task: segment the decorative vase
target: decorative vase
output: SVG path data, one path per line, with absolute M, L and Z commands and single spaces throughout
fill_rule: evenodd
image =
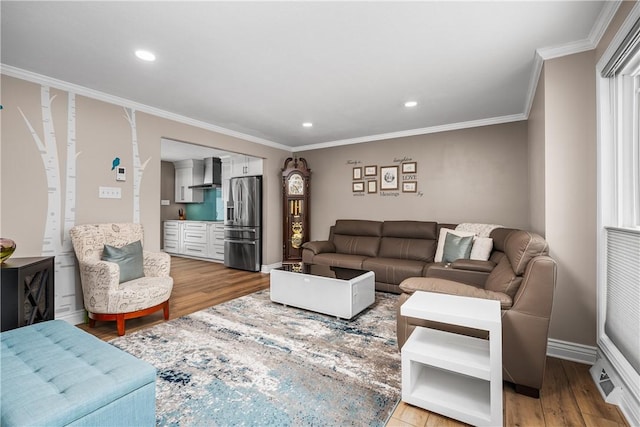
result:
M 4 262 L 7 259 L 13 254 L 16 248 L 16 244 L 13 240 L 6 238 L 0 238 L 0 263 Z

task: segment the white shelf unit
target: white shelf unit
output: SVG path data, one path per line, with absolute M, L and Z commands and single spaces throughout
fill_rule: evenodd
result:
M 422 327 L 417 327 L 402 348 L 402 399 L 407 403 L 477 426 L 494 426 L 503 424 L 502 371 L 502 336 L 500 302 L 496 301 L 427 292 L 416 292 L 401 306 L 401 314 L 405 316 L 489 331 L 488 340 Z

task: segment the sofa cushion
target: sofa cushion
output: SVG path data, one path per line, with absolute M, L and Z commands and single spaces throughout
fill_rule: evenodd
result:
M 322 253 L 314 256 L 312 262 L 317 264 L 341 267 L 345 268 L 358 269 L 363 269 L 363 261 L 368 257 L 360 255 L 353 255 L 341 253 Z
M 333 231 L 334 235 L 340 234 L 344 235 L 361 236 L 382 236 L 382 227 L 383 223 L 379 221 L 357 220 L 337 220 Z
M 400 288 L 407 294 L 411 294 L 417 291 L 431 292 L 470 297 L 495 300 L 499 301 L 501 305 L 501 309 L 506 310 L 512 307 L 512 298 L 504 293 L 487 290 L 473 286 L 449 280 L 437 278 L 425 278 L 413 277 L 405 280 L 400 284 Z
M 508 257 L 503 257 L 489 275 L 485 284 L 485 289 L 492 291 L 504 293 L 508 295 L 513 299 L 522 281 L 522 276 L 517 276 L 511 267 Z
M 378 256 L 384 258 L 391 258 L 406 259 L 425 262 L 433 262 L 437 244 L 436 240 L 388 237 L 382 237 Z
M 415 221 L 384 221 L 382 229 L 382 237 L 392 237 L 414 239 L 424 239 L 437 240 L 437 222 Z
M 485 261 L 489 260 L 493 247 L 493 239 L 486 237 L 475 237 L 471 253 L 469 258 L 473 260 L 478 260 Z
M 362 268 L 374 272 L 376 282 L 390 283 L 399 284 L 405 279 L 409 277 L 421 276 L 425 263 L 420 261 L 402 259 L 377 257 L 375 258 L 368 258 L 363 261 Z
M 434 259 L 435 262 L 442 262 L 442 258 L 444 250 L 444 246 L 446 238 L 447 233 L 451 233 L 457 236 L 465 237 L 466 236 L 474 236 L 473 232 L 458 231 L 451 229 L 445 228 L 441 228 L 439 234 L 436 251 Z
M 346 235 L 336 234 L 333 241 L 337 253 L 373 257 L 377 256 L 380 243 L 380 237 Z
M 336 251 L 335 245 L 330 241 L 311 241 L 309 242 L 305 242 L 302 246 L 302 248 L 312 251 L 314 255 L 321 253 L 331 253 Z
M 542 237 L 534 233 L 521 230 L 517 230 L 509 234 L 505 242 L 505 247 L 504 251 L 507 256 L 516 275 L 520 275 L 524 274 L 526 266 L 532 258 L 542 255 L 548 255 L 548 244 Z
M 469 259 L 473 243 L 473 236 L 457 236 L 452 233 L 446 233 L 445 243 L 443 249 L 442 262 L 449 263 L 459 259 Z

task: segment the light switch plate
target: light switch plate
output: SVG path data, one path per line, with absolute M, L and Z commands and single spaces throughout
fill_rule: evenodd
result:
M 170 204 L 170 200 L 164 199 L 161 200 L 161 205 L 164 206 L 169 206 Z
M 121 199 L 121 188 L 117 187 L 104 187 L 100 186 L 99 189 L 99 198 L 116 199 Z

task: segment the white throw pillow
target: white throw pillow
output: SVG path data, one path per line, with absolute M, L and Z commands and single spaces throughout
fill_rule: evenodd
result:
M 438 240 L 438 243 L 434 261 L 437 262 L 442 262 L 444 247 L 445 242 L 447 233 L 451 233 L 455 235 L 460 237 L 475 236 L 475 233 L 471 232 L 460 231 L 452 230 L 454 229 L 441 228 Z
M 493 242 L 492 238 L 484 237 L 475 237 L 472 249 L 470 256 L 470 259 L 475 260 L 481 260 L 486 261 L 489 259 L 493 246 Z

